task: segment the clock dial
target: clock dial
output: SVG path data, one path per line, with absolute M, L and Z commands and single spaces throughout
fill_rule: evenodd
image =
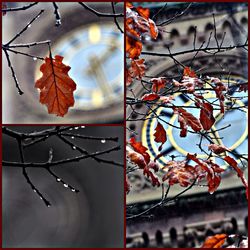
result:
M 216 117 L 216 121 L 211 130 L 215 132 L 211 136 L 218 139 L 213 139 L 213 143 L 223 145 L 229 148 L 238 154 L 247 154 L 247 144 L 248 128 L 247 117 L 248 113 L 246 108 L 242 108 L 241 110 L 234 109 L 226 112 L 224 116 L 220 114 L 220 110 L 214 110 L 214 117 Z M 203 152 L 201 151 L 197 145 L 200 141 L 200 136 L 189 132 L 186 137 L 183 138 L 179 136 L 180 130 L 174 128 L 163 122 L 161 122 L 167 133 L 167 141 L 163 146 L 161 153 L 164 153 L 164 157 L 159 158 L 158 162 L 162 168 L 170 160 L 172 155 L 177 156 L 176 160 L 183 160 L 188 153 L 197 153 L 199 158 L 205 158 L 208 156 Z M 155 118 L 150 119 L 150 114 L 148 118 L 144 123 L 142 129 L 142 144 L 148 147 L 151 157 L 153 158 L 160 153 L 158 150 L 159 144 L 155 143 L 153 135 L 157 122 Z M 168 108 L 160 107 L 155 112 L 166 122 L 179 127 L 177 116 Z M 174 104 L 182 106 L 186 106 L 188 111 L 188 107 L 194 103 L 183 95 L 179 95 L 175 95 L 175 99 Z M 242 96 L 242 93 L 236 92 L 232 94 L 235 99 L 235 105 L 239 107 L 244 106 L 246 100 L 236 98 Z M 219 105 L 218 101 L 216 101 L 216 97 L 213 92 L 208 92 L 204 97 L 212 102 Z M 245 79 L 231 77 L 230 84 L 245 82 Z M 221 166 L 227 169 L 227 166 L 223 160 L 216 158 L 214 161 Z M 206 150 L 208 145 L 212 143 L 203 138 L 202 146 Z M 199 109 L 195 109 L 191 111 L 195 117 L 199 117 Z M 228 125 L 232 125 L 226 129 L 219 131 L 215 131 Z M 226 101 L 224 105 L 230 105 Z M 225 82 L 229 82 L 226 78 Z M 225 175 L 229 172 L 225 171 Z
M 64 62 L 66 65 L 70 65 L 71 69 L 69 73 L 70 77 L 77 83 L 77 90 L 74 92 L 75 104 L 73 109 L 89 111 L 108 108 L 108 107 L 122 102 L 124 94 L 123 85 L 124 74 L 123 65 L 123 35 L 114 27 L 113 23 L 103 23 L 97 23 L 81 26 L 69 33 L 66 33 L 64 37 L 59 40 L 52 48 L 52 52 L 54 55 L 58 54 L 64 57 Z

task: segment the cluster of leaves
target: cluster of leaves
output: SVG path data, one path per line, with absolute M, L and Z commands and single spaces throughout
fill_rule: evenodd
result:
M 155 143 L 159 143 L 159 153 L 154 159 L 150 159 L 147 147 L 140 142 L 136 142 L 135 137 L 132 137 L 127 144 L 127 157 L 128 161 L 143 170 L 143 174 L 150 179 L 153 186 L 160 186 L 162 182 L 168 181 L 169 186 L 176 184 L 185 187 L 192 185 L 192 183 L 206 180 L 209 194 L 215 192 L 221 183 L 221 174 L 225 170 L 209 158 L 216 157 L 224 160 L 225 164 L 230 165 L 235 171 L 242 182 L 246 189 L 246 195 L 248 192 L 248 185 L 243 173 L 235 159 L 226 154 L 229 153 L 236 157 L 241 157 L 240 155 L 234 155 L 233 151 L 223 145 L 219 145 L 214 143 L 209 134 L 216 121 L 214 110 L 219 110 L 222 117 L 231 107 L 226 107 L 225 102 L 226 98 L 233 100 L 229 93 L 230 84 L 224 83 L 220 78 L 199 75 L 190 67 L 184 65 L 176 60 L 169 50 L 168 56 L 177 64 L 183 68 L 182 74 L 178 80 L 174 79 L 169 80 L 165 77 L 154 77 L 147 81 L 143 80 L 146 73 L 145 59 L 141 58 L 143 45 L 142 38 L 148 36 L 156 40 L 158 32 L 157 25 L 149 18 L 150 14 L 148 9 L 140 7 L 135 8 L 132 4 L 126 4 L 126 29 L 127 33 L 126 40 L 126 84 L 135 98 L 127 104 L 132 105 L 139 103 L 145 104 L 154 117 L 158 121 L 153 135 Z M 161 151 L 165 142 L 167 141 L 167 133 L 162 124 L 164 121 L 161 117 L 156 115 L 153 107 L 160 107 L 169 108 L 177 117 L 179 127 L 174 126 L 174 129 L 180 129 L 180 137 L 186 137 L 188 132 L 200 135 L 201 139 L 199 146 L 201 151 L 207 154 L 207 159 L 203 159 L 197 158 L 197 155 L 188 153 L 185 160 L 181 161 L 170 160 L 163 168 L 165 173 L 161 181 L 151 170 L 158 171 L 159 167 L 156 160 L 165 156 Z M 198 118 L 185 107 L 175 104 L 174 93 L 185 93 L 194 104 L 193 108 L 200 110 Z M 133 85 L 138 84 L 139 80 L 147 93 L 137 97 L 133 91 Z M 208 91 L 216 96 L 217 100 L 212 102 L 204 98 L 205 91 Z M 208 155 L 205 150 L 200 146 L 203 138 L 210 142 L 207 149 L 212 152 Z M 242 85 L 236 86 L 238 92 L 247 91 L 246 83 L 244 89 Z M 130 183 L 126 183 L 127 191 L 129 191 Z M 245 161 L 248 158 L 242 156 Z M 149 85 L 144 87 L 144 83 Z M 168 126 L 173 126 L 168 122 Z M 188 164 L 191 161 L 193 165 Z

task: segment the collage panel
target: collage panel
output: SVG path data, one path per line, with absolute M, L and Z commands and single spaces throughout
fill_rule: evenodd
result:
M 126 159 L 126 248 L 248 248 L 248 2 L 162 2 L 134 2 L 126 3 L 126 129 Z
M 3 126 L 2 131 L 2 166 L 2 248 L 122 248 L 124 243 L 124 202 L 123 198 L 124 192 L 124 151 L 123 147 L 124 141 L 123 127 L 112 126 Z
M 5 2 L 3 6 L 3 21 L 2 61 L 3 65 L 2 86 L 2 115 L 3 124 L 103 124 L 109 123 L 121 124 L 124 120 L 124 51 L 123 18 L 124 4 L 113 2 L 44 2 L 27 3 L 23 2 Z

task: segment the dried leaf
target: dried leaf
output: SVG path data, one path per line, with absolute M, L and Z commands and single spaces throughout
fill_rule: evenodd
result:
M 167 81 L 166 80 L 164 77 L 160 77 L 156 78 L 153 78 L 149 81 L 153 83 L 152 87 L 152 91 L 156 93 L 158 92 L 165 87 Z
M 158 29 L 154 21 L 150 19 L 148 20 L 149 24 L 149 28 L 150 34 L 153 39 L 156 39 L 158 36 Z
M 240 168 L 239 168 L 237 163 L 234 159 L 229 156 L 227 156 L 223 159 L 237 172 L 238 176 L 241 180 L 246 189 L 246 195 L 248 199 L 248 185 L 247 181 L 244 176 L 244 174 Z
M 216 235 L 208 237 L 204 243 L 202 247 L 203 248 L 221 248 L 221 247 L 224 243 L 228 236 L 225 234 L 216 234 Z
M 230 149 L 229 149 L 223 145 L 211 144 L 209 146 L 208 144 L 208 149 L 215 153 L 215 154 L 219 154 L 223 153 L 227 151 L 230 151 Z
M 36 81 L 35 86 L 36 88 L 40 89 L 40 103 L 47 105 L 48 113 L 52 113 L 60 116 L 64 116 L 68 111 L 69 107 L 74 106 L 74 100 L 73 93 L 76 88 L 75 82 L 69 77 L 68 72 L 70 69 L 70 67 L 65 65 L 62 63 L 63 57 L 56 54 L 55 59 L 45 58 L 45 63 L 41 65 L 40 70 L 43 74 L 41 78 Z
M 168 180 L 169 185 L 180 184 L 180 186 L 185 187 L 189 186 L 190 185 L 194 182 L 197 177 L 197 174 L 194 167 L 190 166 L 186 164 L 186 161 L 171 161 L 167 163 L 167 165 L 162 169 L 166 170 L 167 168 L 167 173 L 164 175 L 162 179 L 163 181 Z
M 197 76 L 195 72 L 196 71 L 191 70 L 191 68 L 189 67 L 185 67 L 183 73 L 184 76 L 189 76 L 190 77 L 197 78 Z
M 150 15 L 150 10 L 148 8 L 144 8 L 140 6 L 136 8 L 137 11 L 140 15 L 141 16 L 146 19 L 148 20 Z
M 139 80 L 142 79 L 142 78 L 145 74 L 146 67 L 144 63 L 146 61 L 143 59 L 136 59 L 131 61 L 131 67 L 129 68 L 130 74 L 133 78 L 135 78 Z
M 153 93 L 148 93 L 150 94 L 144 94 L 146 95 L 142 96 L 141 100 L 146 101 L 152 101 L 157 100 L 161 97 L 157 94 Z
M 186 125 L 190 126 L 195 132 L 197 132 L 201 130 L 202 128 L 200 121 L 196 118 L 190 113 L 185 110 L 186 109 L 180 108 L 175 108 L 174 111 L 176 113 L 179 115 L 178 120 L 183 131 L 187 130 L 186 129 Z M 187 132 L 182 132 L 181 131 L 182 135 L 185 135 L 186 133 Z M 183 137 L 185 136 L 181 136 Z
M 127 29 L 126 38 L 126 52 L 131 59 L 135 59 L 139 57 L 141 53 L 142 49 L 142 44 L 140 40 L 140 37 L 137 32 L 131 29 L 128 31 Z
M 158 143 L 162 143 L 161 144 L 158 149 L 160 152 L 162 149 L 162 147 L 164 143 L 165 143 L 167 139 L 166 132 L 164 128 L 160 122 L 158 121 L 157 125 L 155 129 L 155 133 L 153 134 L 155 138 L 154 141 Z
M 215 123 L 215 119 L 213 115 L 213 106 L 209 103 L 204 102 L 204 103 L 201 104 L 200 119 L 200 121 L 204 130 L 210 130 L 214 123 Z
M 143 146 L 141 142 L 136 142 L 136 141 L 135 137 L 131 137 L 129 142 L 132 147 L 134 150 L 142 155 L 143 155 L 144 158 L 146 163 L 148 164 L 150 160 L 150 157 L 148 153 L 147 154 L 148 148 L 144 146 Z

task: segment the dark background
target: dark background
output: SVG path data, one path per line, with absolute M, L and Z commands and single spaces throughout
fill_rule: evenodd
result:
M 3 167 L 2 173 L 3 187 L 3 247 L 123 247 L 124 210 L 123 205 L 124 197 L 123 192 L 124 188 L 123 171 L 121 167 L 101 163 L 88 159 L 81 162 L 59 165 L 52 169 L 66 182 L 81 191 L 76 194 L 65 188 L 43 169 L 28 168 L 28 173 L 34 184 L 51 203 L 51 207 L 47 208 L 26 182 L 22 174 L 22 169 L 13 167 Z M 64 144 L 54 136 L 47 140 L 32 147 L 25 149 L 25 160 L 29 162 L 43 162 L 48 160 L 49 148 L 53 147 L 54 153 L 53 160 L 57 160 L 72 157 L 80 154 L 71 149 L 69 145 Z M 107 159 L 123 162 L 123 129 L 123 127 L 88 127 L 74 131 L 85 135 L 100 136 L 119 136 L 119 143 L 122 147 L 120 151 L 101 156 Z M 3 134 L 3 160 L 10 161 L 20 161 L 16 141 Z M 95 141 L 79 139 L 74 139 L 75 143 L 91 152 L 117 146 L 117 142 L 107 142 L 103 144 L 99 141 Z M 11 127 L 11 129 L 25 132 L 49 128 L 45 126 L 19 127 Z

